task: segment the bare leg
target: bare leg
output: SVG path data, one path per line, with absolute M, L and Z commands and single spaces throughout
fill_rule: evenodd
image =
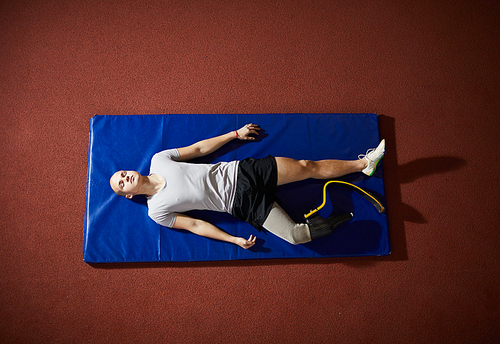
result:
M 278 185 L 280 185 L 303 180 L 310 178 L 319 179 L 331 179 L 340 177 L 355 172 L 360 172 L 367 166 L 367 162 L 365 159 L 355 160 L 322 160 L 318 161 L 302 160 L 298 160 L 282 157 L 275 157 L 278 171 Z

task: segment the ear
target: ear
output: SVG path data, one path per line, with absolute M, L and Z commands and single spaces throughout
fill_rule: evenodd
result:
M 132 194 L 128 194 L 124 196 L 128 199 L 132 199 L 133 197 L 133 195 Z

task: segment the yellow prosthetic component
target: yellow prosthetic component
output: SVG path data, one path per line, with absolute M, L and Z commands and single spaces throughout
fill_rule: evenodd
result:
M 317 208 L 308 213 L 303 217 L 307 218 L 323 208 L 326 203 L 326 189 L 329 184 L 334 183 L 340 184 L 349 187 L 355 191 L 368 201 L 377 209 L 379 213 L 384 213 L 385 209 L 381 203 L 373 196 L 364 190 L 355 185 L 342 181 L 338 181 L 332 180 L 334 181 L 329 181 L 324 185 L 323 192 L 323 203 Z

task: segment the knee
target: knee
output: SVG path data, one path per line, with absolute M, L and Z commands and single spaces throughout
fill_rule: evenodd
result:
M 301 242 L 292 236 L 287 236 L 285 237 L 280 238 L 282 239 L 290 244 L 294 245 L 298 245 L 303 243 Z
M 314 161 L 308 160 L 299 160 L 298 162 L 301 167 L 304 171 L 314 171 L 316 163 Z
M 301 173 L 303 177 L 308 178 L 314 178 L 316 174 L 317 170 L 317 164 L 315 161 L 309 160 L 299 160 L 298 162 L 301 167 Z
M 285 238 L 282 238 L 290 244 L 294 245 L 298 245 L 302 243 L 296 238 L 292 235 L 289 236 Z
M 288 242 L 295 245 L 303 244 L 311 241 L 311 238 L 309 229 L 308 225 L 301 223 L 295 225 L 294 230 L 291 231 Z

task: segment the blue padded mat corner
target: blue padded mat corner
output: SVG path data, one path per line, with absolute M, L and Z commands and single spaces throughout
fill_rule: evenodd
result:
M 326 206 L 318 213 L 324 217 L 349 212 L 355 213 L 353 219 L 339 227 L 333 234 L 306 244 L 294 246 L 265 231 L 261 232 L 227 214 L 204 211 L 192 211 L 189 215 L 203 219 L 236 236 L 248 237 L 252 234 L 258 237 L 256 245 L 247 251 L 235 245 L 201 237 L 188 232 L 162 227 L 149 219 L 144 197 L 131 201 L 115 195 L 109 185 L 109 178 L 117 170 L 135 170 L 143 174 L 149 174 L 150 159 L 158 151 L 186 146 L 197 141 L 232 131 L 250 122 L 259 124 L 263 130 L 256 142 L 233 141 L 214 153 L 196 161 L 211 163 L 221 161 L 241 160 L 247 157 L 284 156 L 299 159 L 357 159 L 358 154 L 365 153 L 367 149 L 376 147 L 380 140 L 378 115 L 374 114 L 272 114 L 218 115 L 137 115 L 119 116 L 97 115 L 92 118 L 90 124 L 86 200 L 83 245 L 83 260 L 88 263 L 213 261 L 247 259 L 308 258 L 367 256 L 380 256 L 390 254 L 389 238 L 386 213 L 381 214 L 366 200 L 351 190 L 335 183 L 328 187 Z M 295 221 L 302 221 L 303 215 L 318 207 L 323 201 L 322 190 L 326 181 L 309 180 L 279 187 L 277 194 L 282 206 Z M 359 172 L 339 179 L 359 186 L 374 195 L 386 206 L 385 198 L 382 161 L 373 177 L 368 177 Z

